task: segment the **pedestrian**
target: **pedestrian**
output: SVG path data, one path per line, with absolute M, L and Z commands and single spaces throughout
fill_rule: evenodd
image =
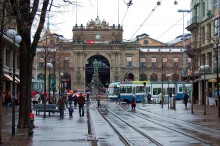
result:
M 10 107 L 12 102 L 11 95 L 11 93 L 9 91 L 5 96 L 5 103 L 6 109 L 6 113 L 8 113 Z
M 40 102 L 38 103 L 44 104 L 45 100 L 44 102 L 44 94 L 42 92 L 40 95 Z
M 79 111 L 79 115 L 80 117 L 84 117 L 84 110 L 85 98 L 82 94 L 81 92 L 79 97 L 78 97 Z
M 172 93 L 170 91 L 169 95 L 171 99 L 172 97 Z
M 73 103 L 73 94 L 70 94 L 68 97 L 68 103 L 71 104 Z
M 67 107 L 66 96 L 62 96 L 59 100 L 57 104 L 58 106 L 58 108 L 60 112 L 60 119 L 63 119 L 64 118 L 64 114 L 65 106 Z
M 119 103 L 120 106 L 120 93 L 119 91 L 117 99 L 116 104 Z
M 76 93 L 75 93 L 72 95 L 74 103 L 74 109 L 75 107 L 76 109 L 77 105 L 78 98 Z
M 162 102 L 162 95 L 161 92 L 158 96 L 159 100 L 160 105 Z
M 97 99 L 97 106 L 98 108 L 101 107 L 100 100 L 100 96 L 98 94 Z
M 35 104 L 39 103 L 40 95 L 38 91 L 35 96 L 36 101 L 33 103 Z
M 186 92 L 184 96 L 184 101 L 183 101 L 185 105 L 185 108 L 187 108 L 188 98 L 189 100 L 189 96 Z
M 152 103 L 151 97 L 152 99 L 152 97 L 150 93 L 148 93 L 147 97 L 148 103 Z
M 69 110 L 69 117 L 72 118 L 73 118 L 74 106 L 72 101 L 70 99 L 68 108 Z
M 132 95 L 131 106 L 133 111 L 134 109 L 135 111 L 136 103 L 135 95 Z

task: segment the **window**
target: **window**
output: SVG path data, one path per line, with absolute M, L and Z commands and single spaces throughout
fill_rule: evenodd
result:
M 151 60 L 152 68 L 157 67 L 156 60 L 156 58 L 151 58 Z
M 146 58 L 141 58 L 140 66 L 142 67 L 146 67 Z
M 132 57 L 128 56 L 130 57 L 125 58 L 127 59 L 126 62 L 127 63 L 126 66 L 128 67 L 132 67 Z
M 10 60 L 11 56 L 10 58 L 11 53 L 10 55 L 10 50 L 6 50 L 6 61 L 5 65 L 8 67 L 10 67 Z
M 132 86 L 128 86 L 127 89 L 127 93 L 132 93 Z
M 144 43 L 145 45 L 149 43 L 148 40 L 144 40 Z
M 167 58 L 163 58 L 162 61 L 162 67 L 167 67 Z
M 201 30 L 201 34 L 202 32 L 201 36 L 201 40 L 204 45 L 205 43 L 205 38 L 206 34 L 205 33 L 205 27 L 202 27 Z
M 178 58 L 173 58 L 173 65 L 174 69 L 176 67 L 178 67 Z
M 212 65 L 212 53 L 210 51 L 207 55 L 208 59 L 208 64 L 210 68 Z
M 202 16 L 205 17 L 205 1 L 203 1 L 202 6 Z
M 137 86 L 136 88 L 136 92 L 134 93 L 144 93 L 144 87 L 142 86 Z
M 120 86 L 120 93 L 126 93 L 126 87 L 124 86 Z
M 206 63 L 206 58 L 204 53 L 202 56 L 202 65 L 205 65 Z
M 209 38 L 207 38 L 210 43 L 211 41 L 211 24 L 212 23 L 208 24 L 208 31 L 207 29 L 208 33 L 207 31 L 208 35 L 207 37 Z
M 160 95 L 158 94 L 162 93 L 162 89 L 160 88 L 153 88 L 153 95 Z
M 219 26 L 218 19 L 214 20 L 214 33 L 216 36 L 219 32 L 218 31 Z
M 68 66 L 69 68 L 69 57 L 65 57 L 64 61 L 63 59 L 64 65 L 65 70 Z

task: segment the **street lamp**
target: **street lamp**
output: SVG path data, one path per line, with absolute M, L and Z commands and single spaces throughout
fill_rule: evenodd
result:
M 166 74 L 166 76 L 168 79 L 168 86 L 167 90 L 168 98 L 168 110 L 169 108 L 169 99 L 170 101 L 169 92 L 169 79 L 171 76 L 171 74 Z
M 206 72 L 209 67 L 209 65 L 202 65 L 201 67 L 200 65 L 200 70 L 203 71 L 204 79 L 204 95 L 203 93 L 204 99 L 204 115 L 206 115 L 206 88 L 205 75 Z
M 62 77 L 64 74 L 65 73 L 60 73 L 59 78 L 60 78 L 59 81 L 59 100 L 61 95 L 62 89 Z
M 15 54 L 16 52 L 15 48 L 15 44 L 19 44 L 22 40 L 21 36 L 17 34 L 17 32 L 13 29 L 8 29 L 6 33 L 6 34 L 9 38 L 13 40 L 13 85 L 12 89 L 13 87 L 12 91 L 13 95 L 12 106 L 12 135 L 16 134 L 15 133 L 15 56 L 16 58 Z
M 184 13 L 190 13 L 191 11 L 192 10 L 188 10 L 180 9 L 177 11 L 183 13 L 183 37 L 182 41 L 183 45 L 183 50 L 184 48 L 185 49 L 185 41 L 184 28 L 185 30 L 184 25 Z M 185 72 L 186 58 L 186 52 L 185 54 L 184 50 L 182 51 L 183 55 L 183 59 L 182 57 L 183 61 L 183 65 L 182 74 L 182 81 L 183 79 L 183 75 Z M 185 91 L 185 85 L 183 80 L 183 91 Z
M 51 85 L 50 78 L 50 69 L 53 68 L 53 64 L 51 63 L 47 63 L 47 67 L 49 68 L 49 75 L 48 79 L 49 77 L 48 84 L 49 88 L 48 86 L 49 90 L 48 91 L 49 93 L 49 105 L 50 103 L 50 89 L 51 91 L 50 83 Z

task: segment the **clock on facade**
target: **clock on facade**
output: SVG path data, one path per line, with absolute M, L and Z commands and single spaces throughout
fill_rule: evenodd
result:
M 96 39 L 100 39 L 101 36 L 98 34 L 94 37 L 96 37 Z

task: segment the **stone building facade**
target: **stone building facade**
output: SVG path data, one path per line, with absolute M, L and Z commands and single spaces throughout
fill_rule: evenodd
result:
M 182 53 L 184 49 L 179 41 L 172 44 L 166 44 L 151 38 L 146 34 L 138 35 L 134 40 L 123 42 L 123 27 L 119 25 L 114 25 L 110 26 L 105 20 L 100 20 L 98 16 L 94 21 L 91 19 L 86 26 L 80 25 L 75 25 L 72 30 L 73 34 L 73 37 L 71 41 L 59 41 L 54 43 L 55 50 L 50 52 L 52 52 L 59 55 L 52 55 L 50 61 L 52 61 L 56 69 L 53 73 L 56 81 L 56 91 L 59 87 L 63 89 L 68 90 L 72 89 L 73 90 L 85 91 L 90 86 L 93 81 L 93 75 L 94 73 L 92 64 L 96 59 L 99 63 L 98 77 L 101 83 L 100 86 L 107 88 L 109 84 L 113 81 L 136 80 L 160 81 L 163 77 L 163 80 L 168 80 L 166 74 L 171 74 L 171 78 L 168 79 L 174 81 L 181 81 L 182 61 Z M 38 69 L 37 77 L 39 80 L 39 74 L 44 76 L 43 72 L 44 68 L 42 70 Z M 39 66 L 39 60 L 34 62 Z M 58 56 L 58 58 L 53 58 L 53 56 Z M 32 70 L 36 70 L 36 65 Z M 64 74 L 60 78 L 60 73 Z

